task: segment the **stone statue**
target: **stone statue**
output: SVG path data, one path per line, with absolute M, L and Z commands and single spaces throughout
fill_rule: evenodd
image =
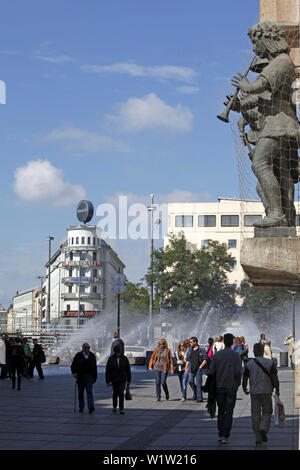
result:
M 233 101 L 232 110 L 243 113 L 238 124 L 243 143 L 248 146 L 253 171 L 258 180 L 257 192 L 263 203 L 266 215 L 261 222 L 254 224 L 259 227 L 295 226 L 294 185 L 298 180 L 298 143 L 299 127 L 296 112 L 296 107 L 292 101 L 292 84 L 296 78 L 294 65 L 289 55 L 289 47 L 286 41 L 284 32 L 276 22 L 270 21 L 265 21 L 254 26 L 247 32 L 253 44 L 253 50 L 258 57 L 251 70 L 258 73 L 257 79 L 252 82 L 240 74 L 233 77 L 232 84 L 243 93 Z M 250 127 L 249 133 L 244 132 L 246 125 Z M 250 144 L 254 145 L 253 149 Z

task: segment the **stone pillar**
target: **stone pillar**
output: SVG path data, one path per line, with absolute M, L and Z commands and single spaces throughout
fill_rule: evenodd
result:
M 296 91 L 295 94 L 295 99 L 298 109 L 300 108 L 300 0 L 260 0 L 260 21 L 272 20 L 278 22 L 286 32 L 287 41 L 291 49 L 290 55 L 296 67 L 296 71 L 298 78 L 294 85 Z
M 297 410 L 298 409 L 300 408 L 300 342 L 296 340 L 295 345 L 294 353 L 295 371 L 295 387 L 294 406 Z

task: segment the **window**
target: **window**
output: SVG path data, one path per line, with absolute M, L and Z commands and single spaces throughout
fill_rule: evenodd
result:
M 85 286 L 84 285 L 80 285 L 80 293 L 85 293 Z
M 238 227 L 239 225 L 239 216 L 237 215 L 222 215 L 221 218 L 221 226 L 224 227 Z
M 79 237 L 76 237 L 76 244 L 79 244 Z
M 198 227 L 216 227 L 216 216 L 214 215 L 199 215 L 198 218 Z
M 68 292 L 71 293 L 72 293 L 72 286 L 69 286 L 68 288 Z
M 70 262 L 71 261 L 73 260 L 73 252 L 70 252 L 69 255 Z
M 67 304 L 66 306 L 66 310 L 69 311 L 71 310 L 71 308 L 70 304 Z
M 93 237 L 93 245 L 96 245 L 96 239 L 97 238 Z
M 85 237 L 81 237 L 81 244 L 84 245 L 85 243 Z
M 178 227 L 193 227 L 193 216 L 189 215 L 181 215 L 179 216 L 175 216 L 175 226 Z
M 244 218 L 244 225 L 247 227 L 253 227 L 254 225 L 254 223 L 259 222 L 262 220 L 262 216 L 260 215 L 245 215 Z
M 95 252 L 93 252 L 93 261 L 96 261 L 97 253 Z
M 74 237 L 72 237 L 71 240 L 72 246 L 74 243 Z
M 237 246 L 237 240 L 235 239 L 229 239 L 228 242 L 228 248 L 236 248 Z
M 69 271 L 69 277 L 72 277 L 72 268 L 70 268 Z
M 84 252 L 80 253 L 80 260 L 86 260 L 86 254 L 87 253 Z
M 93 286 L 92 289 L 93 293 L 97 293 L 97 286 Z
M 87 237 L 87 244 L 90 245 L 91 243 L 91 237 Z
M 97 269 L 93 269 L 93 277 L 97 277 Z
M 296 220 L 295 224 L 296 226 L 300 226 L 300 216 L 298 215 L 296 215 Z
M 85 277 L 85 268 L 80 268 L 80 277 Z
M 209 246 L 209 242 L 212 240 L 207 239 L 205 240 L 201 240 L 201 248 L 207 247 Z

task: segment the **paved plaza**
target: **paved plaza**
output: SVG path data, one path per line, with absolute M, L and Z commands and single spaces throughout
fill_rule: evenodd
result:
M 285 406 L 286 414 L 286 422 L 284 427 L 274 427 L 273 417 L 268 442 L 257 447 L 251 426 L 250 409 L 250 396 L 244 394 L 240 386 L 234 414 L 234 419 L 230 443 L 225 445 L 217 443 L 217 421 L 210 419 L 205 407 L 206 402 L 199 404 L 191 400 L 191 389 L 188 390 L 188 401 L 181 403 L 177 376 L 168 377 L 170 401 L 163 400 L 159 403 L 155 403 L 155 385 L 153 373 L 146 371 L 143 367 L 133 370 L 132 388 L 133 400 L 125 402 L 125 415 L 113 414 L 111 407 L 111 389 L 105 385 L 103 368 L 101 368 L 94 390 L 96 412 L 90 416 L 86 410 L 81 414 L 74 412 L 74 379 L 65 369 L 55 366 L 45 366 L 45 381 L 39 381 L 36 376 L 33 380 L 22 382 L 22 391 L 12 390 L 10 380 L 0 381 L 0 450 L 162 450 L 237 450 L 298 450 L 298 410 L 294 410 L 294 374 L 288 369 L 279 369 L 281 398 Z

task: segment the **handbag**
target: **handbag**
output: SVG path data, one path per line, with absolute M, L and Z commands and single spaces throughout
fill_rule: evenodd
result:
M 275 394 L 274 397 L 274 424 L 277 426 L 283 426 L 285 423 L 285 411 L 284 406 L 282 402 L 279 397 Z
M 127 383 L 125 395 L 125 400 L 132 400 L 133 398 L 131 393 L 130 392 L 130 387 L 129 383 Z

